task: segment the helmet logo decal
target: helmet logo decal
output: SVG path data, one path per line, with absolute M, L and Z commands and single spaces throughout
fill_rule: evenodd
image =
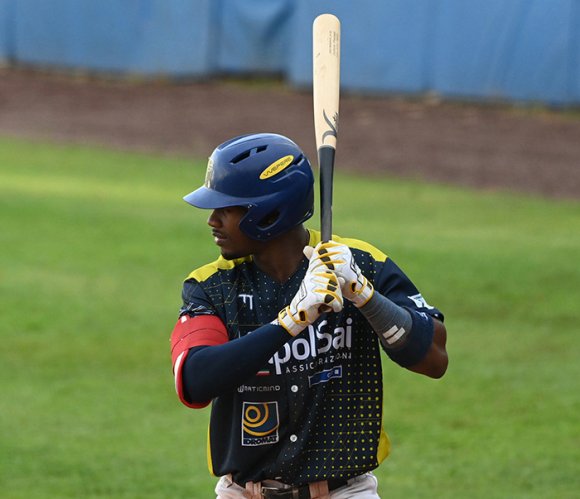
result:
M 209 159 L 206 172 L 205 183 L 205 187 L 210 187 L 212 183 L 213 179 L 213 160 L 214 159 L 210 158 Z
M 261 172 L 259 179 L 263 180 L 274 176 L 292 164 L 294 157 L 293 155 L 288 155 L 281 158 L 274 162 Z

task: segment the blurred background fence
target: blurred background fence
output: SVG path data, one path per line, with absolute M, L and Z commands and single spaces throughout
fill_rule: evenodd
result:
M 339 16 L 343 24 L 342 86 L 344 90 L 365 93 L 437 94 L 447 98 L 541 102 L 554 105 L 577 105 L 580 101 L 580 0 L 325 0 L 0 0 L 0 63 L 168 78 L 205 78 L 227 74 L 240 75 L 275 74 L 297 88 L 311 85 L 311 22 L 318 13 L 331 12 Z

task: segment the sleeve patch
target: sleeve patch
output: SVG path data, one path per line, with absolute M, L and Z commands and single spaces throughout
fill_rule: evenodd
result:
M 175 378 L 175 388 L 181 402 L 188 407 L 193 408 L 201 408 L 208 405 L 209 401 L 201 403 L 190 403 L 184 398 L 182 375 L 183 365 L 187 356 L 188 349 L 199 346 L 212 346 L 224 344 L 228 341 L 228 336 L 227 331 L 223 323 L 217 316 L 211 315 L 205 315 L 193 317 L 185 315 L 180 317 L 175 326 L 171 336 L 171 351 L 173 371 Z
M 420 293 L 408 297 L 416 306 L 418 308 L 423 308 L 431 310 L 435 308 L 431 306 L 430 306 L 423 297 Z
M 174 364 L 179 354 L 192 348 L 198 346 L 213 346 L 223 344 L 228 341 L 228 335 L 225 327 L 222 321 L 216 315 L 206 315 L 191 317 L 187 315 L 183 315 L 178 319 L 171 336 L 171 347 L 172 363 Z

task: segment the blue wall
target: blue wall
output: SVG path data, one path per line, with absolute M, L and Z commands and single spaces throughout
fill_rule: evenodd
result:
M 0 0 L 0 63 L 9 59 L 13 53 L 13 45 L 14 39 L 13 35 L 14 17 L 13 13 L 14 7 L 14 0 Z
M 344 88 L 362 91 L 421 92 L 428 90 L 426 83 L 426 72 L 429 64 L 428 55 L 425 50 L 432 36 L 432 14 L 437 2 L 426 0 L 392 0 L 383 2 L 372 0 L 358 0 L 354 2 L 346 0 L 337 0 L 332 2 L 332 8 L 324 9 L 330 2 L 305 0 L 298 0 L 298 17 L 300 21 L 295 32 L 301 32 L 296 41 L 295 57 L 288 69 L 289 80 L 298 85 L 310 84 L 312 76 L 311 33 L 312 19 L 326 11 L 333 13 L 341 19 L 341 83 Z
M 438 33 L 431 82 L 433 89 L 445 95 L 486 96 L 497 96 L 518 99 L 539 99 L 551 101 L 570 101 L 579 99 L 580 81 L 575 73 L 576 61 L 580 48 L 575 32 L 580 28 L 580 13 L 578 0 L 551 0 L 547 1 L 529 0 L 487 0 L 484 8 L 468 8 L 467 2 L 461 3 L 446 2 L 437 17 Z
M 217 37 L 216 56 L 216 70 L 221 72 L 236 73 L 259 72 L 264 73 L 271 72 L 286 73 L 288 54 L 290 47 L 292 28 L 294 24 L 295 0 L 216 0 L 221 6 L 217 20 L 217 27 L 216 32 L 221 34 Z
M 448 97 L 537 101 L 559 104 L 580 104 L 580 0 L 481 0 L 477 2 L 461 0 L 390 0 L 383 2 L 371 0 L 334 0 L 329 10 L 341 19 L 343 33 L 341 79 L 344 88 L 358 91 L 415 93 L 420 92 L 434 92 Z M 293 61 L 288 70 L 288 78 L 297 85 L 308 85 L 311 79 L 308 54 L 309 40 L 300 36 Z M 329 2 L 320 0 L 298 0 L 299 29 L 309 30 L 308 20 L 324 11 Z
M 22 63 L 69 68 L 83 68 L 97 71 L 179 75 L 206 75 L 212 71 L 212 60 L 210 51 L 214 9 L 210 0 L 1 0 L 5 4 L 12 5 L 13 12 L 11 29 L 14 37 L 11 58 Z
M 315 15 L 330 11 L 341 18 L 343 29 L 342 58 L 342 88 L 356 92 L 437 93 L 446 97 L 538 101 L 556 104 L 580 104 L 580 0 L 484 0 L 468 2 L 462 0 L 174 0 L 0 0 L 0 60 L 10 60 L 27 64 L 134 74 L 203 77 L 224 74 L 279 73 L 298 88 L 311 85 L 311 26 Z

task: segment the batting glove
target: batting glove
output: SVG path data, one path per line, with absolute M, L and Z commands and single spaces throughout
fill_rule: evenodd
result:
M 311 262 L 313 268 L 325 267 L 334 272 L 338 278 L 341 285 L 342 294 L 358 308 L 366 304 L 371 298 L 374 292 L 373 286 L 362 273 L 355 260 L 348 246 L 332 241 L 320 243 L 314 248 L 310 247 L 306 247 L 304 252 Z
M 317 320 L 321 313 L 330 311 L 339 312 L 343 306 L 343 299 L 338 279 L 334 273 L 324 266 L 315 267 L 310 265 L 298 291 L 288 306 L 279 312 L 276 323 L 284 327 L 290 335 L 295 336 L 310 324 Z

